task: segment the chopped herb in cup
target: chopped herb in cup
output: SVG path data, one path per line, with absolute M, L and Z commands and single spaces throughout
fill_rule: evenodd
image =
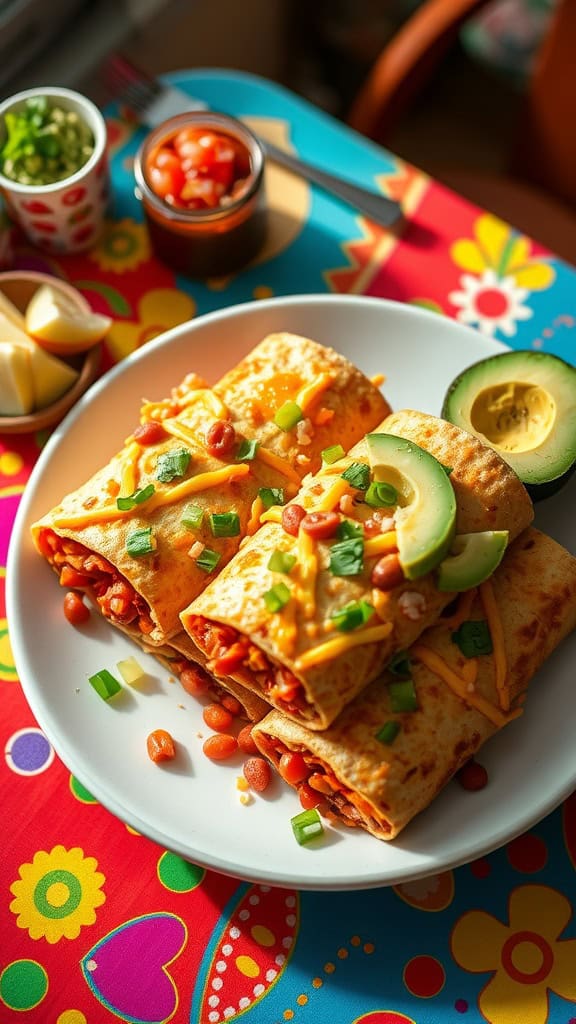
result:
M 94 150 L 95 141 L 91 130 L 76 111 L 67 110 L 51 102 L 45 97 L 28 97 L 21 109 L 8 111 L 4 115 L 4 140 L 0 153 L 0 169 L 7 178 L 22 185 L 48 185 L 65 179 L 73 175 L 88 161 Z

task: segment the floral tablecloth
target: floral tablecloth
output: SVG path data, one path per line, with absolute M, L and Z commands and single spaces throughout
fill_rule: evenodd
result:
M 279 1024 L 286 1021 L 338 1024 L 576 1024 L 576 926 L 573 915 L 576 886 L 576 795 L 526 834 L 481 860 L 418 882 L 356 893 L 301 892 L 250 884 L 191 865 L 132 830 L 101 807 L 64 766 L 34 720 L 21 690 L 11 651 L 4 592 L 9 536 L 17 505 L 46 436 L 0 436 L 0 648 L 2 856 L 0 862 L 0 1024 L 102 1024 L 116 1020 L 149 1024 L 212 1024 L 241 1017 L 248 1024 Z M 181 278 L 154 260 L 135 196 L 130 165 L 142 132 L 114 108 L 108 116 L 113 193 L 110 217 L 100 244 L 79 258 L 40 253 L 16 236 L 12 265 L 44 270 L 72 281 L 97 309 L 115 318 L 105 349 L 105 369 L 168 328 L 213 309 L 271 295 L 326 292 L 366 294 L 421 305 L 469 325 L 516 348 L 542 349 L 576 362 L 576 272 L 554 255 L 275 85 L 250 76 L 218 70 L 175 74 L 177 83 L 217 108 L 244 117 L 264 135 L 312 160 L 348 170 L 357 180 L 402 200 L 409 222 L 398 238 L 275 167 L 267 173 L 273 224 L 266 250 L 255 264 L 231 279 L 200 282 Z

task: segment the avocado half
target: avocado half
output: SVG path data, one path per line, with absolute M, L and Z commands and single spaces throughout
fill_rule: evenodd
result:
M 559 357 L 543 352 L 519 350 L 502 353 L 477 362 L 460 373 L 448 388 L 442 407 L 442 418 L 473 434 L 497 451 L 517 474 L 534 500 L 551 496 L 562 487 L 576 468 L 576 369 Z

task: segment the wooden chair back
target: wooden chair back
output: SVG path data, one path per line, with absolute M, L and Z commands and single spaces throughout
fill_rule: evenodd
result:
M 559 199 L 576 206 L 576 75 L 572 69 L 576 48 L 576 0 L 560 0 L 547 35 L 535 60 L 519 124 L 510 127 L 515 140 L 511 147 L 510 172 L 538 185 Z M 404 24 L 376 60 L 353 103 L 347 119 L 352 128 L 385 145 L 391 131 L 416 97 L 424 88 L 454 41 L 462 24 L 491 0 L 426 0 Z

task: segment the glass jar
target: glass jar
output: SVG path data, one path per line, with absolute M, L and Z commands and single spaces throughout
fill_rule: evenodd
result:
M 142 202 L 153 248 L 159 259 L 176 270 L 190 277 L 202 278 L 223 276 L 238 270 L 250 262 L 261 249 L 266 233 L 266 208 L 264 188 L 264 150 L 255 135 L 240 121 L 227 115 L 205 111 L 195 111 L 175 116 L 165 121 L 148 134 L 137 153 L 134 166 L 138 195 Z M 200 140 L 216 135 L 225 147 L 227 142 L 234 152 L 234 166 L 237 176 L 230 187 L 216 201 L 212 192 L 210 200 L 218 205 L 203 206 L 201 199 L 189 201 L 198 203 L 198 208 L 189 208 L 171 194 L 159 194 L 158 181 L 162 183 L 162 192 L 166 189 L 160 173 L 154 166 L 160 149 L 175 153 L 174 141 L 187 131 L 193 136 L 200 134 Z M 191 171 L 177 153 L 182 172 L 189 175 L 189 191 L 207 181 L 220 190 L 223 183 L 213 180 L 222 174 L 222 165 L 206 178 L 206 169 Z

